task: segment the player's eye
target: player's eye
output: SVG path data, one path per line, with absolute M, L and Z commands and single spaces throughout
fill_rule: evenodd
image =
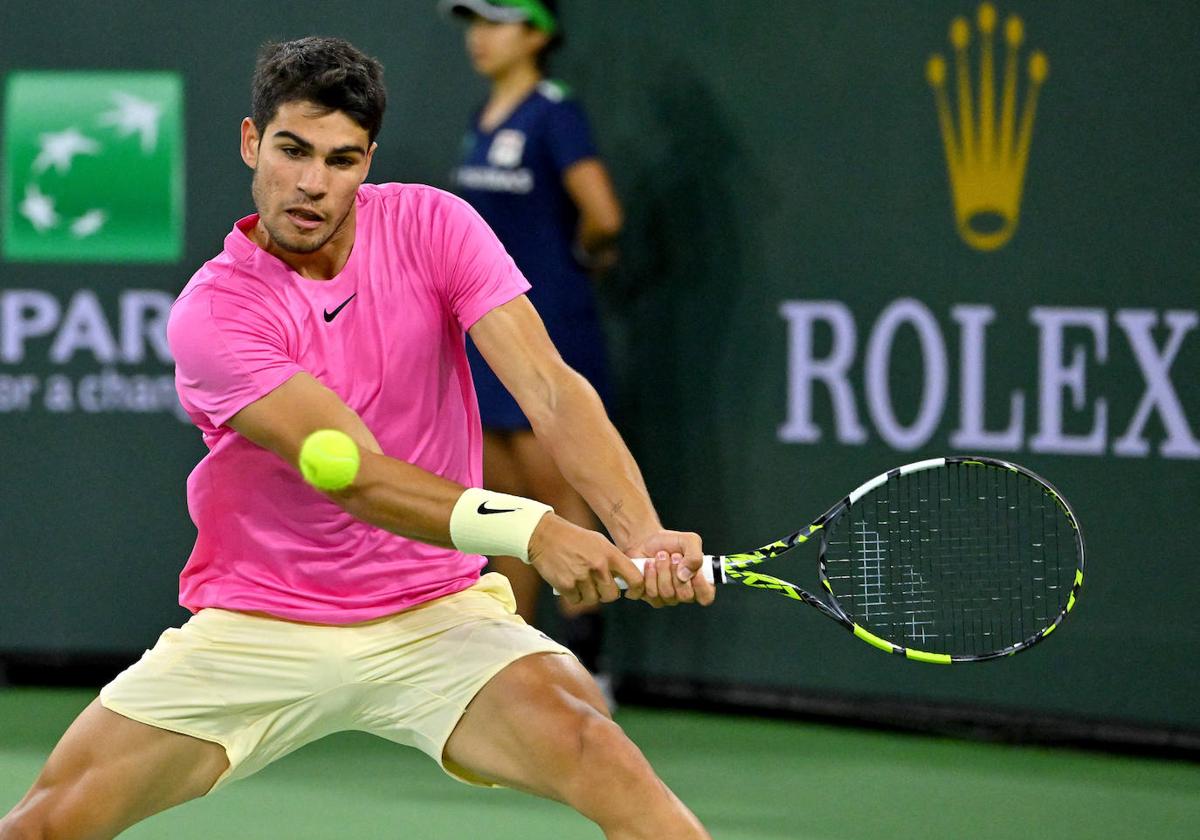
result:
M 294 146 L 281 147 L 281 150 L 285 156 L 293 159 L 302 157 L 304 154 L 303 150 Z
M 338 156 L 329 159 L 329 164 L 337 168 L 348 168 L 354 165 L 354 160 L 351 158 L 342 156 Z

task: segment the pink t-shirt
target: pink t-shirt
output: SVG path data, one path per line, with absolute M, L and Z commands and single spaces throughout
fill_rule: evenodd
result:
M 290 619 L 335 625 L 369 620 L 469 587 L 478 579 L 484 558 L 409 540 L 362 522 L 304 483 L 295 468 L 223 425 L 236 413 L 303 370 L 331 389 L 362 418 L 388 455 L 469 487 L 481 485 L 481 427 L 464 345 L 464 332 L 489 311 L 529 290 L 529 285 L 488 227 L 466 203 L 445 192 L 421 185 L 363 185 L 358 192 L 356 237 L 347 264 L 333 280 L 304 279 L 247 237 L 258 217 L 242 218 L 226 238 L 224 251 L 195 274 L 174 304 L 167 329 L 180 399 L 210 450 L 188 478 L 186 498 L 199 537 L 181 577 L 180 603 L 194 612 L 206 607 L 259 611 Z

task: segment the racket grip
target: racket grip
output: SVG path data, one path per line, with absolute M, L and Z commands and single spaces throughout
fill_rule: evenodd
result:
M 711 583 L 715 580 L 714 568 L 719 559 L 712 555 L 704 555 L 704 561 L 701 566 L 699 573 Z M 650 558 L 631 558 L 631 562 L 638 568 L 639 572 L 643 571 L 646 564 L 650 562 Z M 614 581 L 620 590 L 624 590 L 628 588 L 627 582 L 619 576 L 614 576 Z

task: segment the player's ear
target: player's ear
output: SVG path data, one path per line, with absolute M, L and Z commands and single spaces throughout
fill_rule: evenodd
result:
M 244 117 L 240 129 L 241 135 L 240 150 L 243 161 L 252 169 L 256 168 L 261 137 L 251 117 Z
M 374 154 L 378 147 L 377 142 L 372 142 L 367 152 L 365 162 L 365 167 L 363 173 L 363 177 L 360 183 L 365 182 L 368 176 Z

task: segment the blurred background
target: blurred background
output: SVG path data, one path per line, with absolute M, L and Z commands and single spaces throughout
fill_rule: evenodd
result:
M 808 834 L 796 820 L 808 804 L 781 788 L 778 807 L 724 808 L 775 772 L 818 789 L 831 778 L 819 753 L 862 757 L 862 768 L 838 783 L 898 790 L 930 761 L 946 770 L 911 791 L 911 798 L 943 796 L 953 783 L 959 743 L 813 726 L 814 721 L 1058 745 L 1059 750 L 966 754 L 961 767 L 1010 767 L 1008 780 L 1076 772 L 1074 745 L 1155 757 L 1138 765 L 1086 765 L 1113 817 L 1076 836 L 1195 836 L 1200 728 L 1195 520 L 1200 501 L 1200 341 L 1196 287 L 1200 196 L 1200 13 L 1193 2 L 999 2 L 995 73 L 1014 60 L 1013 129 L 993 131 L 1028 159 L 993 169 L 949 166 L 944 131 L 978 125 L 980 106 L 965 116 L 956 95 L 963 70 L 979 95 L 979 5 L 971 2 L 735 3 L 562 0 L 567 41 L 550 68 L 583 101 L 627 214 L 619 265 L 599 286 L 616 386 L 614 417 L 638 459 L 666 525 L 701 532 L 710 552 L 742 550 L 798 528 L 859 482 L 900 462 L 971 451 L 1021 462 L 1050 479 L 1076 507 L 1089 545 L 1088 573 L 1078 608 L 1050 641 L 1017 658 L 979 666 L 933 668 L 881 655 L 782 597 L 726 590 L 713 608 L 658 611 L 621 604 L 611 608 L 606 650 L 628 724 L 669 754 L 669 726 L 695 740 L 681 778 L 715 786 L 695 807 L 732 837 L 909 836 L 894 822 L 838 818 Z M 93 694 L 34 690 L 33 685 L 98 686 L 183 619 L 176 580 L 193 542 L 183 480 L 205 450 L 174 402 L 164 320 L 172 299 L 252 203 L 237 146 L 256 49 L 265 40 L 339 34 L 384 62 L 390 102 L 371 179 L 449 185 L 469 115 L 487 92 L 463 57 L 462 33 L 424 0 L 264 3 L 45 2 L 0 8 L 2 150 L 0 232 L 0 677 L 0 813 L 18 798 L 66 722 Z M 998 825 L 963 819 L 919 836 L 1008 836 L 1080 826 L 1083 784 Z M 1032 792 L 980 780 L 962 802 L 1014 801 Z M 496 836 L 541 836 L 540 806 L 518 799 L 532 823 L 497 824 Z M 753 743 L 753 755 L 721 784 L 723 743 Z M 553 810 L 544 836 L 580 836 L 588 829 Z M 394 836 L 409 819 L 402 810 L 354 836 Z M 286 785 L 291 758 L 244 785 Z M 963 16 L 971 43 L 959 65 L 949 30 Z M 1021 18 L 1024 40 L 1011 50 L 999 37 L 1011 15 Z M 302 760 L 333 769 L 340 754 L 324 747 Z M 810 558 L 800 557 L 792 580 L 815 584 Z M 407 836 L 460 836 L 466 823 Z M 1161 772 L 1144 799 L 1131 780 Z M 446 784 L 430 796 L 480 796 Z M 998 116 L 1008 100 L 999 80 L 993 93 Z M 159 104 L 150 121 L 136 101 Z M 342 751 L 377 749 L 351 739 Z

